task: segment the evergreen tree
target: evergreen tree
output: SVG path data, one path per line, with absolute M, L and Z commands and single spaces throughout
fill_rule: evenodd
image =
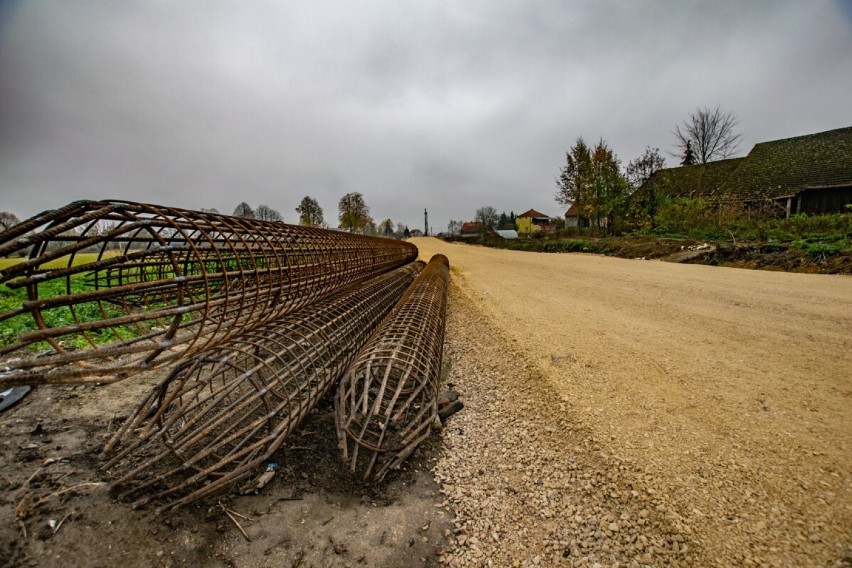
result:
M 575 204 L 578 212 L 579 221 L 590 218 L 588 201 L 592 196 L 593 178 L 591 152 L 582 137 L 578 137 L 574 145 L 566 154 L 566 164 L 562 169 L 557 180 L 557 186 L 556 201 L 564 205 Z
M 692 148 L 691 140 L 687 140 L 683 156 L 681 162 L 681 166 L 694 165 L 696 162 L 696 157 Z

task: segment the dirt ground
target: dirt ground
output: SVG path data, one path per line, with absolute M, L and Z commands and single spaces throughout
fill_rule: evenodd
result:
M 332 405 L 326 402 L 304 422 L 287 444 L 289 449 L 274 455 L 279 468 L 271 483 L 257 494 L 239 495 L 233 492 L 161 517 L 154 508 L 135 509 L 110 497 L 105 475 L 99 470 L 101 448 L 116 420 L 128 414 L 144 392 L 156 383 L 156 376 L 145 376 L 106 386 L 43 386 L 32 391 L 26 398 L 0 415 L 0 490 L 0 566 L 79 566 L 102 567 L 192 566 L 253 567 L 437 566 L 437 554 L 450 531 L 449 513 L 435 506 L 440 502 L 438 490 L 430 471 L 439 448 L 439 437 L 420 449 L 401 471 L 379 486 L 357 483 L 342 466 L 337 450 Z M 245 538 L 218 504 L 245 517 L 235 517 L 247 534 Z
M 466 404 L 408 463 L 379 487 L 356 483 L 340 466 L 330 405 L 320 406 L 275 458 L 280 472 L 257 495 L 228 494 L 162 517 L 150 508 L 134 510 L 110 496 L 97 458 L 104 440 L 158 377 L 144 375 L 110 386 L 40 387 L 0 417 L 0 566 L 436 566 L 652 566 L 659 565 L 852 566 L 852 277 L 779 273 L 609 258 L 594 255 L 523 253 L 414 238 L 424 259 L 439 251 L 450 257 L 452 279 L 445 349 L 447 378 Z M 248 541 L 219 506 L 219 502 L 239 516 Z
M 669 522 L 682 524 L 697 555 L 684 563 L 704 565 L 852 565 L 852 322 L 852 279 L 847 276 L 795 274 L 611 258 L 596 255 L 526 253 L 447 243 L 434 239 L 413 239 L 424 257 L 439 252 L 449 257 L 455 286 L 490 327 L 494 340 L 508 345 L 503 370 L 507 381 L 518 381 L 511 371 L 530 364 L 527 377 L 541 376 L 562 403 L 556 408 L 548 402 L 515 411 L 529 423 L 527 430 L 540 432 L 561 419 L 589 432 L 590 445 L 633 472 L 628 481 L 658 500 L 652 510 L 664 511 Z M 577 445 L 574 457 L 586 458 L 589 450 Z

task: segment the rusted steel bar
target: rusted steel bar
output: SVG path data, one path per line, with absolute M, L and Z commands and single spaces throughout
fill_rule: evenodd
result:
M 104 466 L 115 480 L 111 484 L 129 498 L 138 498 L 137 506 L 153 497 L 169 499 L 163 510 L 183 506 L 228 487 L 251 474 L 269 458 L 337 380 L 372 333 L 424 266 L 418 261 L 321 300 L 297 312 L 182 362 L 154 389 L 108 443 L 104 452 L 114 454 Z
M 447 299 L 449 264 L 445 255 L 435 255 L 360 352 L 341 380 L 335 401 L 336 426 L 343 457 L 353 472 L 358 472 L 366 479 L 372 474 L 380 481 L 389 470 L 397 468 L 429 434 L 437 418 L 437 398 L 440 379 Z
M 319 229 L 125 201 L 81 201 L 36 216 L 0 235 L 0 256 L 29 255 L 27 260 L 0 270 L 0 293 L 22 295 L 20 307 L 0 313 L 0 324 L 17 331 L 0 338 L 0 386 L 48 383 L 117 381 L 137 371 L 161 367 L 214 346 L 296 310 L 346 287 L 414 261 L 417 247 L 405 242 Z

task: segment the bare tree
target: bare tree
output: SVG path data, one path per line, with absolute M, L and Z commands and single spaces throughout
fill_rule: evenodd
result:
M 451 235 L 456 235 L 460 233 L 461 227 L 463 223 L 460 221 L 454 220 L 450 220 L 448 224 L 448 230 Z
M 255 218 L 260 220 L 271 221 L 283 221 L 283 216 L 276 210 L 266 205 L 262 204 L 255 210 Z
M 719 106 L 714 109 L 707 108 L 698 109 L 681 125 L 677 125 L 674 134 L 677 140 L 676 146 L 685 154 L 689 145 L 695 155 L 696 161 L 702 164 L 727 158 L 733 155 L 737 149 L 742 139 L 742 135 L 737 133 L 735 129 L 739 122 L 735 114 L 731 111 L 723 112 Z
M 476 210 L 475 221 L 483 224 L 483 226 L 489 229 L 494 230 L 497 226 L 499 222 L 499 215 L 494 207 L 488 206 Z
M 9 229 L 14 226 L 20 223 L 20 221 L 18 217 L 12 213 L 4 211 L 0 213 L 0 230 L 4 231 Z
M 630 187 L 634 191 L 644 184 L 655 172 L 665 167 L 665 159 L 661 156 L 658 148 L 652 148 L 647 146 L 642 156 L 635 159 L 628 163 L 625 171 Z
M 300 225 L 319 227 L 324 225 L 323 211 L 317 200 L 309 196 L 305 196 L 302 200 L 299 206 L 295 210 L 300 214 L 299 221 Z
M 234 216 L 248 218 L 255 218 L 255 213 L 253 209 L 245 202 L 241 202 L 235 209 L 233 213 Z

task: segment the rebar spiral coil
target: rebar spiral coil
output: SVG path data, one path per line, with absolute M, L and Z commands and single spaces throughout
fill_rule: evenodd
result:
M 141 505 L 153 497 L 173 499 L 163 510 L 183 506 L 223 489 L 257 471 L 336 382 L 369 337 L 423 267 L 423 262 L 415 262 L 311 305 L 294 314 L 243 335 L 178 365 L 149 395 L 105 447 L 107 455 L 118 445 L 125 444 L 104 466 L 114 476 L 113 487 L 124 491 L 123 497 L 142 496 L 136 503 Z
M 352 472 L 358 472 L 366 479 L 374 472 L 375 478 L 381 480 L 389 470 L 397 468 L 429 434 L 437 418 L 437 398 L 440 379 L 447 300 L 449 261 L 444 255 L 435 255 L 362 349 L 340 383 L 335 401 L 336 426 L 344 461 L 348 461 Z
M 21 332 L 0 338 L 0 386 L 72 382 L 107 382 L 120 380 L 132 372 L 156 368 L 203 351 L 300 308 L 345 287 L 412 262 L 417 256 L 416 246 L 400 241 L 147 204 L 119 201 L 78 201 L 57 210 L 44 212 L 0 234 L 0 256 L 28 255 L 28 259 L 0 270 L 1 293 L 26 292 L 19 308 L 0 313 L 0 322 Z

